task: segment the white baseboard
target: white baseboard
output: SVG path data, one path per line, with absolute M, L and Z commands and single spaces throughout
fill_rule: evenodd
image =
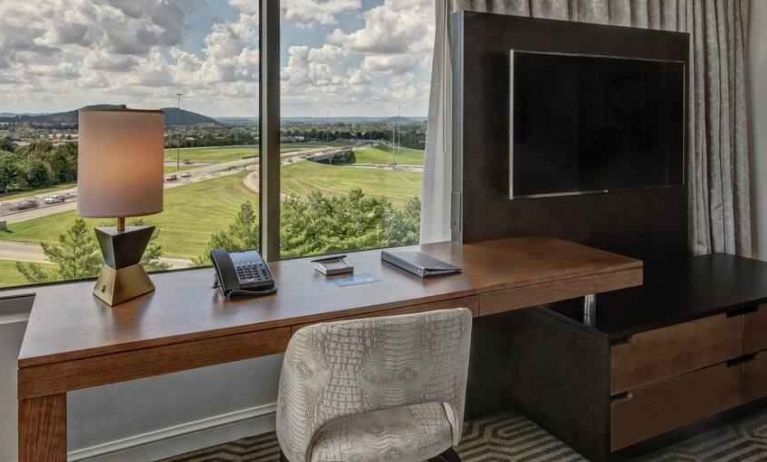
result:
M 276 403 L 270 403 L 214 416 L 108 442 L 68 452 L 68 461 L 106 462 L 152 461 L 196 450 L 253 435 L 274 431 L 275 427 Z

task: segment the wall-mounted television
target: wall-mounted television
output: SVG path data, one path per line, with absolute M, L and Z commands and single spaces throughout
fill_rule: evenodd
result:
M 679 185 L 684 182 L 684 138 L 685 72 L 684 63 L 614 57 L 574 55 L 511 50 L 511 60 L 509 185 L 511 198 L 523 198 L 616 191 L 630 189 Z

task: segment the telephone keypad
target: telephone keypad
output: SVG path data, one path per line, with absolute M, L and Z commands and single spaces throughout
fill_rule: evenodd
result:
M 237 266 L 236 269 L 238 277 L 241 281 L 264 281 L 270 279 L 263 263 L 245 263 Z

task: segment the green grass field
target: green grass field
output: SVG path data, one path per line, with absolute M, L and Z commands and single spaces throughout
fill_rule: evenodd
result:
M 188 160 L 194 162 L 204 162 L 217 163 L 233 161 L 252 156 L 257 156 L 260 149 L 256 146 L 220 146 L 218 147 L 206 147 L 184 148 L 179 149 L 171 148 L 165 150 L 165 157 L 166 161 L 176 161 L 178 156 L 181 161 Z
M 155 225 L 160 229 L 159 241 L 166 256 L 192 258 L 200 255 L 204 250 L 212 233 L 225 229 L 232 223 L 242 202 L 250 200 L 256 203 L 259 197 L 241 184 L 247 172 L 235 174 L 166 190 L 164 212 L 157 215 L 146 217 L 145 221 Z M 328 194 L 344 194 L 354 188 L 360 188 L 367 194 L 386 197 L 399 207 L 410 197 L 420 196 L 421 174 L 387 169 L 367 169 L 326 165 L 309 162 L 302 162 L 282 167 L 282 188 L 286 194 L 303 195 L 317 189 Z M 47 216 L 9 225 L 9 231 L 0 233 L 0 240 L 35 242 L 55 242 L 58 236 L 71 226 L 76 217 L 76 211 L 71 211 Z M 105 224 L 105 220 L 87 220 L 92 225 Z
M 17 285 L 28 284 L 26 280 L 16 269 L 14 261 L 6 260 L 0 260 L 0 287 L 7 287 Z
M 364 164 L 384 164 L 388 165 L 393 163 L 395 158 L 390 148 L 378 145 L 380 146 L 362 148 L 355 150 L 356 162 Z M 401 148 L 399 154 L 396 155 L 396 163 L 403 165 L 424 165 L 424 151 L 415 150 L 406 148 Z
M 164 172 L 165 174 L 181 172 L 194 169 L 200 167 L 198 166 L 186 166 L 182 164 L 178 170 L 176 166 L 167 166 L 169 165 L 164 166 Z
M 389 198 L 395 205 L 402 206 L 410 197 L 420 197 L 422 178 L 420 173 L 401 171 L 394 171 L 388 168 L 376 169 L 369 169 L 326 165 L 312 162 L 302 162 L 282 167 L 281 186 L 285 193 L 297 195 L 305 195 L 314 190 L 318 190 L 328 194 L 344 194 L 355 188 L 361 188 L 366 194 Z

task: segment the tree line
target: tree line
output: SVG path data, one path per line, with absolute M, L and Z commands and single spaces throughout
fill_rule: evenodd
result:
M 328 195 L 315 190 L 306 196 L 289 196 L 281 204 L 280 225 L 280 244 L 281 256 L 285 258 L 327 254 L 351 250 L 402 246 L 416 244 L 419 240 L 421 204 L 419 198 L 413 197 L 401 208 L 395 207 L 388 199 L 366 195 L 361 189 L 355 188 L 345 195 Z M 212 249 L 243 250 L 256 248 L 259 244 L 259 224 L 255 206 L 250 202 L 243 202 L 237 216 L 228 228 L 212 235 L 205 251 L 193 261 L 198 265 L 209 265 L 209 254 Z
M 6 193 L 12 190 L 27 190 L 74 182 L 77 178 L 77 143 L 66 143 L 55 145 L 48 141 L 36 141 L 26 145 L 18 146 L 8 138 L 2 138 L 0 142 L 0 193 Z
M 425 128 L 417 125 L 400 126 L 398 131 L 393 132 L 390 126 L 379 124 L 372 128 L 356 128 L 352 125 L 339 124 L 331 127 L 302 126 L 285 128 L 281 130 L 281 137 L 292 139 L 301 139 L 305 141 L 325 142 L 354 140 L 363 141 L 381 141 L 397 143 L 404 147 L 419 150 L 425 150 L 426 134 Z
M 424 127 L 419 125 L 403 125 L 393 132 L 390 124 L 380 123 L 361 127 L 355 124 L 338 123 L 331 125 L 293 125 L 282 127 L 280 132 L 283 142 L 288 143 L 298 140 L 305 142 L 366 141 L 380 141 L 397 143 L 408 148 L 421 150 L 425 149 L 426 132 Z M 250 127 L 201 127 L 169 127 L 166 137 L 166 147 L 173 148 L 249 145 L 257 145 L 259 141 L 258 131 Z

